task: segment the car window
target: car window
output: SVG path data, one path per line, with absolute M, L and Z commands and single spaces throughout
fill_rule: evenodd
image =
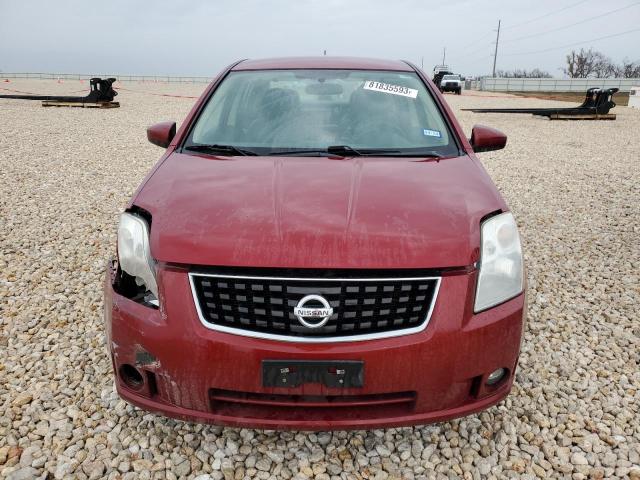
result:
M 346 145 L 358 150 L 377 149 L 392 149 L 410 154 L 425 150 L 447 155 L 458 151 L 447 125 L 434 100 L 419 77 L 413 72 L 372 71 L 368 70 L 264 70 L 230 72 L 209 100 L 190 133 L 185 145 L 228 145 L 247 148 L 262 154 L 290 149 L 320 150 L 335 145 Z

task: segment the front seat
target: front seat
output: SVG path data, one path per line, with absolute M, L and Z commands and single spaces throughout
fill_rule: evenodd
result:
M 349 145 L 358 147 L 385 148 L 401 147 L 406 141 L 406 136 L 401 135 L 403 119 L 398 113 L 402 111 L 400 103 L 408 99 L 395 95 L 362 89 L 357 89 L 352 93 L 347 114 L 348 124 L 344 127 L 348 133 L 346 141 Z
M 254 133 L 257 140 L 266 145 L 272 145 L 273 140 L 278 132 L 294 124 L 298 115 L 300 103 L 300 99 L 297 92 L 291 89 L 273 88 L 265 92 L 260 102 L 256 118 L 251 125 L 251 129 Z

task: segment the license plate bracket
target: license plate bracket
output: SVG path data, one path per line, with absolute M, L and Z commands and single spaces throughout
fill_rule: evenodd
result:
M 351 360 L 337 361 L 291 360 L 262 360 L 262 381 L 263 387 L 281 387 L 292 388 L 309 383 L 319 383 L 331 388 L 361 388 L 364 384 L 364 362 Z

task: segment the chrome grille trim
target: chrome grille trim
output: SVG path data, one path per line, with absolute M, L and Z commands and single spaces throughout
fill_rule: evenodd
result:
M 437 299 L 442 278 L 433 276 L 421 277 L 391 277 L 359 278 L 289 277 L 267 276 L 250 276 L 193 272 L 188 273 L 193 300 L 201 323 L 206 329 L 248 337 L 296 343 L 331 343 L 354 342 L 403 336 L 418 333 L 426 329 L 430 321 Z M 428 280 L 436 282 L 434 292 L 424 321 L 419 325 L 414 327 L 390 331 L 347 336 L 323 337 L 306 337 L 283 335 L 254 331 L 214 324 L 207 321 L 202 312 L 193 277 L 226 278 L 226 279 L 253 280 L 300 281 L 330 282 L 351 281 L 367 282 L 393 281 L 409 281 Z

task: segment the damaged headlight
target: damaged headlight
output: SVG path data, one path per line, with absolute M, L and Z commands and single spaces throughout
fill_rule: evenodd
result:
M 501 303 L 520 294 L 523 290 L 523 259 L 519 235 L 513 215 L 507 212 L 490 218 L 483 222 L 481 226 L 481 255 L 474 310 L 476 313 Z
M 149 228 L 147 222 L 140 216 L 126 212 L 121 215 L 118 230 L 118 256 L 120 268 L 129 275 L 134 278 L 137 285 L 143 286 L 155 296 L 154 300 L 158 299 L 158 290 L 155 272 L 155 262 L 151 255 L 149 239 Z

